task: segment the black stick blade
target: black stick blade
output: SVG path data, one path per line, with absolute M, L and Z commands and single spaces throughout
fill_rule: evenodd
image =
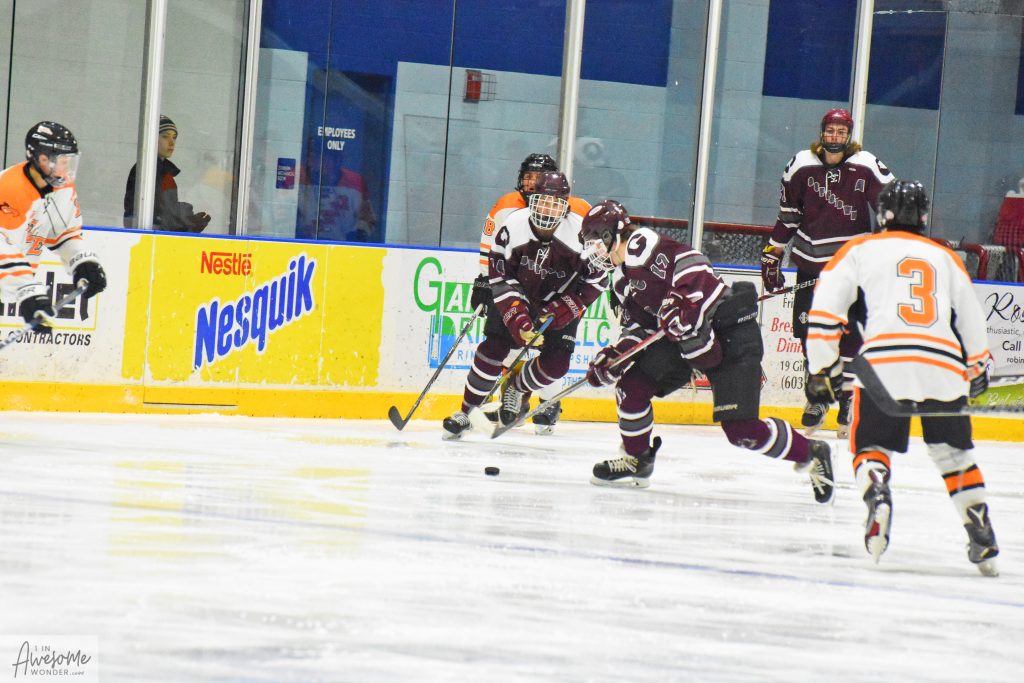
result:
M 401 431 L 407 423 L 402 417 L 396 406 L 391 406 L 388 412 L 388 417 L 397 430 Z

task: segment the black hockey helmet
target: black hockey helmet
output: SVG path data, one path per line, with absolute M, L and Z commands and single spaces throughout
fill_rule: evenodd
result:
M 922 233 L 927 227 L 930 208 L 930 201 L 923 184 L 918 181 L 907 181 L 895 180 L 884 186 L 877 199 L 878 206 L 877 221 L 879 227 L 885 229 L 899 229 Z
M 26 157 L 30 163 L 44 178 L 51 186 L 58 187 L 68 182 L 73 182 L 77 171 L 79 148 L 74 135 L 63 125 L 50 121 L 41 121 L 33 126 L 26 135 Z M 45 161 L 40 160 L 43 156 L 47 157 Z
M 564 174 L 558 171 L 549 171 L 541 174 L 535 183 L 533 192 L 529 197 L 528 204 L 530 215 L 530 222 L 536 235 L 543 240 L 550 240 L 563 218 L 569 213 L 569 202 L 570 186 L 568 180 Z
M 520 166 L 516 187 L 523 197 L 524 201 L 528 201 L 530 195 L 534 190 L 533 188 L 537 174 L 545 172 L 559 172 L 559 167 L 553 158 L 546 154 L 532 153 L 525 158 Z
M 823 148 L 830 153 L 836 153 L 844 151 L 852 139 L 852 135 L 854 127 L 854 120 L 851 113 L 847 109 L 836 108 L 828 111 L 822 118 L 820 128 L 820 140 Z M 847 129 L 847 136 L 845 141 L 841 143 L 826 143 L 824 137 L 824 131 L 829 124 L 838 125 L 844 125 Z
M 622 204 L 614 200 L 606 199 L 592 207 L 583 220 L 581 231 L 581 239 L 584 245 L 583 255 L 593 267 L 607 271 L 615 268 L 610 259 L 610 254 L 619 244 L 624 232 L 631 223 L 628 213 Z

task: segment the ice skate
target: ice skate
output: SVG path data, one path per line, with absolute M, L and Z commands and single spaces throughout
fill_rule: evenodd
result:
M 541 435 L 549 435 L 553 433 L 553 428 L 560 418 L 561 410 L 560 400 L 551 404 L 542 410 L 533 415 L 532 420 L 536 434 Z
M 653 471 L 656 453 L 662 442 L 660 437 L 654 437 L 651 448 L 636 456 L 631 456 L 623 452 L 621 457 L 614 460 L 607 460 L 594 465 L 591 483 L 598 486 L 629 487 L 645 488 L 649 486 L 649 479 Z
M 443 429 L 442 440 L 460 440 L 464 434 L 472 429 L 470 420 L 466 413 L 459 411 L 448 417 L 443 420 Z
M 798 471 L 807 472 L 810 478 L 813 494 L 816 501 L 821 504 L 829 504 L 833 501 L 835 488 L 833 468 L 830 448 L 826 442 L 819 440 L 811 440 L 808 444 L 809 453 L 807 461 L 797 466 Z
M 844 439 L 849 439 L 849 430 L 852 417 L 851 413 L 852 409 L 852 393 L 843 391 L 838 397 L 837 432 L 837 438 Z
M 805 435 L 811 435 L 823 426 L 828 412 L 829 406 L 823 403 L 816 403 L 808 402 L 805 407 L 801 420 Z
M 979 503 L 967 508 L 967 515 L 970 521 L 964 525 L 969 538 L 967 549 L 969 560 L 976 565 L 981 573 L 986 576 L 999 576 L 995 558 L 999 554 L 999 550 L 990 520 L 986 503 Z
M 511 381 L 502 388 L 501 403 L 498 412 L 498 418 L 501 425 L 506 426 L 516 421 L 529 410 L 529 399 L 532 392 L 526 392 L 520 391 L 514 387 Z
M 872 472 L 871 476 L 874 482 L 865 493 L 864 500 L 868 508 L 868 513 L 865 525 L 865 547 L 877 564 L 888 545 L 892 514 L 892 506 L 891 495 L 888 485 L 881 476 L 877 477 Z

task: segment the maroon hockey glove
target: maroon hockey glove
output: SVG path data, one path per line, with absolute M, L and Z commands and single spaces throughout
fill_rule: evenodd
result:
M 516 300 L 506 311 L 503 316 L 503 321 L 513 338 L 521 345 L 528 345 L 538 334 L 535 330 L 528 308 L 522 300 Z M 537 348 L 543 344 L 543 337 L 534 344 Z
M 561 329 L 569 325 L 575 320 L 583 315 L 585 307 L 579 297 L 571 294 L 561 294 L 543 307 L 542 312 L 542 316 L 552 316 L 553 320 L 550 326 L 555 329 Z
M 609 345 L 597 353 L 590 363 L 586 376 L 588 382 L 591 386 L 599 387 L 611 384 L 617 381 L 624 373 L 626 365 L 614 368 L 609 367 L 621 354 L 613 345 Z
M 771 245 L 766 245 L 761 254 L 761 273 L 763 285 L 766 292 L 773 293 L 782 290 L 785 286 L 784 278 L 781 272 L 781 261 L 782 255 L 778 253 L 778 248 Z
M 696 306 L 684 295 L 675 291 L 671 291 L 663 301 L 658 313 L 659 325 L 665 332 L 667 337 L 677 342 L 684 337 L 692 333 L 692 325 L 686 321 L 686 313 Z

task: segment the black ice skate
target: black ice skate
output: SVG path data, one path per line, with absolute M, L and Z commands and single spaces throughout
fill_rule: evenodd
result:
M 976 565 L 981 573 L 986 576 L 998 576 L 998 569 L 996 565 L 995 557 L 1000 553 L 988 513 L 987 503 L 979 503 L 967 508 L 966 512 L 970 521 L 964 525 L 969 538 L 969 542 L 967 548 L 969 560 Z
M 561 410 L 561 406 L 560 401 L 556 401 L 533 415 L 532 420 L 535 431 L 538 435 L 549 435 L 553 432 L 553 428 L 560 418 Z
M 845 439 L 849 437 L 849 429 L 852 417 L 852 393 L 843 391 L 838 397 L 837 432 L 837 438 Z
M 600 486 L 627 487 L 645 488 L 649 486 L 649 479 L 653 471 L 656 454 L 661 445 L 662 441 L 660 437 L 654 437 L 651 447 L 637 456 L 631 456 L 625 453 L 618 459 L 604 461 L 595 465 L 593 469 L 592 484 Z
M 812 440 L 808 442 L 809 454 L 808 460 L 801 468 L 809 474 L 815 501 L 821 504 L 829 504 L 833 501 L 835 488 L 833 468 L 830 448 L 826 442 L 819 440 Z
M 805 429 L 805 434 L 810 435 L 817 431 L 824 424 L 829 408 L 829 404 L 808 402 L 805 407 L 801 420 L 802 425 Z
M 443 430 L 442 439 L 447 440 L 458 440 L 473 427 L 466 413 L 459 411 L 448 417 L 443 420 Z
M 864 500 L 868 508 L 868 513 L 865 525 L 865 547 L 877 564 L 888 545 L 892 514 L 892 506 L 891 495 L 887 482 L 888 476 L 873 470 L 870 474 L 873 482 L 864 495 Z
M 501 402 L 498 414 L 499 421 L 504 427 L 514 422 L 527 412 L 529 411 L 529 399 L 532 392 L 525 392 L 517 390 L 513 385 L 513 381 L 509 381 L 502 389 Z

